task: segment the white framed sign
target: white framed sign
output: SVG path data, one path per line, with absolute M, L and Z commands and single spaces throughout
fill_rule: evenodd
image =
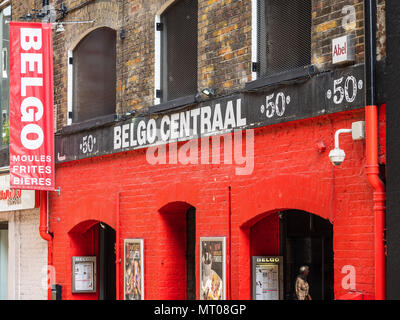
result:
M 0 175 L 0 212 L 1 212 L 30 209 L 37 207 L 36 198 L 36 193 L 34 190 L 30 190 L 10 189 L 10 177 L 7 173 L 6 175 Z
M 96 256 L 77 256 L 72 258 L 72 293 L 92 293 L 96 292 Z
M 254 256 L 251 258 L 252 274 L 252 300 L 283 300 L 283 256 Z
M 200 240 L 200 300 L 226 300 L 226 237 L 201 237 Z
M 124 242 L 124 300 L 144 300 L 144 272 L 143 239 L 125 239 Z
M 354 37 L 351 35 L 344 35 L 346 36 L 339 37 L 332 40 L 332 64 L 340 64 L 351 63 L 355 61 L 355 52 Z

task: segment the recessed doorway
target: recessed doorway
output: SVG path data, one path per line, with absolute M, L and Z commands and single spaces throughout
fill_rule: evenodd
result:
M 334 297 L 334 277 L 333 236 L 333 226 L 329 221 L 317 216 L 303 211 L 295 210 L 288 210 L 279 213 L 280 227 L 280 250 L 284 260 L 284 287 L 285 299 L 290 300 L 295 299 L 295 290 L 294 285 L 301 266 L 306 265 L 310 267 L 310 273 L 307 280 L 310 287 L 310 294 L 313 300 L 332 300 Z
M 99 225 L 99 300 L 116 300 L 116 268 L 115 264 L 116 258 L 115 246 L 116 240 L 116 234 L 115 230 L 106 224 L 100 222 Z

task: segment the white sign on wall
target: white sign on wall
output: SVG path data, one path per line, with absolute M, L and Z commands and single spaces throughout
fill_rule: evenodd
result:
M 351 63 L 355 61 L 355 54 L 354 37 L 351 35 L 346 35 L 341 37 L 333 39 L 332 42 L 332 63 L 334 64 L 338 64 Z
M 16 189 L 10 190 L 10 175 L 0 175 L 0 212 L 9 211 L 22 210 L 35 208 L 36 203 L 35 194 L 35 190 L 22 190 Z
M 96 277 L 97 279 L 96 272 L 97 268 L 96 267 L 96 256 L 77 256 L 72 258 L 72 270 L 73 268 L 72 277 L 72 293 L 91 293 L 96 292 Z

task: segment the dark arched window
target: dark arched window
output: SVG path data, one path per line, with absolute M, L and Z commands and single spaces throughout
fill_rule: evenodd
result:
M 197 39 L 198 9 L 197 0 L 178 0 L 172 5 L 161 15 L 162 49 L 161 55 L 162 57 L 162 80 L 161 97 L 162 103 L 187 96 L 194 95 L 197 91 Z
M 116 34 L 115 30 L 105 27 L 95 30 L 87 35 L 77 46 L 73 52 L 73 59 L 69 62 L 73 64 L 73 110 L 72 119 L 74 123 L 85 121 L 96 117 L 103 116 L 115 113 L 116 107 Z

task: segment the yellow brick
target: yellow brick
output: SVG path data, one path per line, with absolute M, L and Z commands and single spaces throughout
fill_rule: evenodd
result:
M 212 65 L 210 66 L 208 66 L 206 70 L 208 72 L 212 72 L 214 70 L 214 66 Z
M 327 62 L 328 62 L 328 58 L 331 56 L 320 56 L 316 57 L 313 57 L 312 62 L 312 64 L 319 65 L 321 65 Z
M 337 27 L 337 21 L 335 20 L 331 20 L 333 21 L 330 21 L 320 24 L 316 27 L 316 31 L 319 32 L 324 32 L 332 29 Z
M 125 84 L 124 86 L 120 87 L 122 86 L 117 87 L 116 89 L 117 93 L 122 92 L 120 91 L 125 91 Z
M 244 48 L 240 49 L 237 51 L 237 56 L 240 56 L 246 53 L 246 49 Z
M 229 60 L 233 58 L 233 54 L 231 53 L 227 53 L 229 54 L 224 55 L 222 59 L 225 60 Z
M 231 47 L 229 46 L 222 48 L 218 51 L 218 55 L 221 55 L 226 53 L 231 52 Z
M 141 59 L 139 56 L 138 58 L 130 60 L 126 62 L 126 66 L 128 66 L 128 67 L 138 63 L 142 60 Z
M 219 36 L 222 32 L 223 29 L 221 29 L 213 32 L 213 36 L 215 37 Z
M 233 81 L 231 80 L 227 81 L 224 83 L 224 88 L 229 88 L 233 86 Z

